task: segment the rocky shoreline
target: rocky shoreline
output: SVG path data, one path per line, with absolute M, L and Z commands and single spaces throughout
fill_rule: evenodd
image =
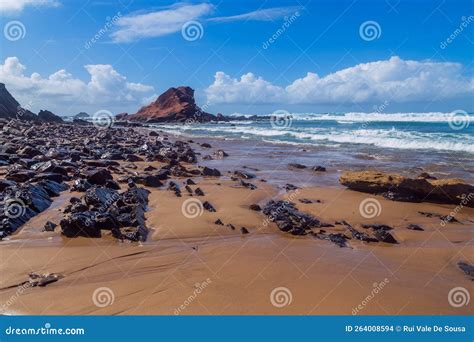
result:
M 99 269 L 102 279 L 113 279 L 114 288 L 130 291 L 130 286 L 151 286 L 148 290 L 164 302 L 154 287 L 155 277 L 162 277 L 165 269 L 178 269 L 181 263 L 185 264 L 190 253 L 212 264 L 238 257 L 224 277 L 231 279 L 236 275 L 250 283 L 256 280 L 247 279 L 256 262 L 262 270 L 284 251 L 286 259 L 271 276 L 278 281 L 297 266 L 303 265 L 330 289 L 334 282 L 330 275 L 339 267 L 348 272 L 364 253 L 378 253 L 377 258 L 404 264 L 407 251 L 416 255 L 419 248 L 429 256 L 426 261 L 416 259 L 404 270 L 412 277 L 424 272 L 419 284 L 425 284 L 439 268 L 459 281 L 472 281 L 474 275 L 472 261 L 457 252 L 462 248 L 470 248 L 474 186 L 458 179 L 436 179 L 425 172 L 414 177 L 379 171 L 337 171 L 329 166 L 282 160 L 279 166 L 291 173 L 312 175 L 316 181 L 302 185 L 288 181 L 275 187 L 270 176 L 262 178 L 258 164 L 248 166 L 240 159 L 230 168 L 212 162 L 234 160 L 232 151 L 222 149 L 218 142 L 175 137 L 148 127 L 156 118 L 129 121 L 127 116 L 105 127 L 80 119 L 70 123 L 55 120 L 50 112 L 42 111 L 35 120 L 19 120 L 14 117 L 0 118 L 0 243 L 7 257 L 19 253 L 35 267 L 4 263 L 1 270 L 6 280 L 0 288 L 0 295 L 9 296 L 17 286 L 27 286 L 34 301 L 38 296 L 33 287 L 47 287 L 53 297 L 64 287 L 81 281 L 82 270 Z M 174 103 L 174 89 L 155 104 L 159 112 L 168 106 L 173 107 L 174 119 L 181 124 L 198 108 L 189 96 Z M 114 275 L 121 273 L 109 269 L 118 257 L 141 282 L 130 285 Z M 316 188 L 320 176 L 330 174 L 338 175 L 340 184 L 337 189 Z M 187 282 L 189 275 L 204 275 L 201 267 L 187 265 L 182 281 Z M 446 244 L 438 250 L 424 247 L 435 233 L 443 234 L 434 246 Z M 374 263 L 367 265 L 365 280 L 372 285 Z M 184 106 L 185 116 L 175 115 L 178 102 L 192 104 Z M 89 295 L 89 280 L 85 280 L 77 293 Z M 45 244 L 40 251 L 27 243 L 32 238 Z M 254 246 L 243 254 L 237 254 L 246 245 Z M 386 276 L 384 266 L 378 269 L 377 276 Z M 144 312 L 155 314 L 156 304 Z M 432 260 L 438 263 L 435 270 L 429 269 Z M 15 240 L 26 241 L 20 249 Z M 141 266 L 132 258 L 140 255 Z M 444 267 L 448 258 L 453 267 Z M 106 253 L 110 248 L 114 251 L 113 257 Z M 107 259 L 96 262 L 104 253 Z M 239 282 L 239 289 L 248 285 Z M 118 308 L 113 314 L 126 311 Z

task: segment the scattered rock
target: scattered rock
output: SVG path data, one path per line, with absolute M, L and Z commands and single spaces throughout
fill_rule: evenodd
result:
M 305 169 L 308 167 L 304 165 L 303 164 L 295 163 L 294 163 L 289 163 L 288 166 L 290 169 Z
M 264 206 L 263 212 L 271 221 L 276 223 L 278 227 L 281 231 L 288 232 L 294 235 L 304 235 L 313 228 L 319 228 L 322 226 L 322 222 L 310 215 L 300 212 L 293 203 L 286 201 L 274 201 L 272 200 Z
M 205 195 L 203 191 L 199 188 L 196 188 L 194 192 L 197 196 L 203 196 Z
M 28 282 L 29 286 L 33 287 L 40 286 L 38 287 L 43 287 L 54 282 L 55 282 L 64 277 L 60 274 L 54 273 L 41 274 L 35 273 L 30 273 Z
M 235 175 L 240 178 L 245 179 L 251 179 L 256 178 L 255 174 L 241 170 L 236 170 L 235 172 L 234 170 L 234 175 Z
M 251 204 L 249 207 L 250 209 L 256 211 L 260 211 L 262 210 L 260 206 L 257 204 Z
M 398 243 L 394 237 L 388 232 L 387 231 L 382 229 L 383 230 L 375 230 L 374 235 L 376 239 L 382 242 L 393 244 L 398 244 Z
M 216 212 L 216 209 L 207 201 L 206 200 L 203 204 L 203 207 L 210 212 Z
M 51 222 L 52 221 L 47 221 L 43 228 L 43 231 L 48 232 L 54 232 L 54 231 L 57 226 L 57 225 Z
M 459 262 L 458 263 L 458 267 L 467 275 L 472 279 L 470 280 L 474 280 L 474 266 L 465 262 L 461 261 Z
M 407 227 L 407 229 L 411 230 L 420 231 L 424 231 L 424 229 L 420 226 L 416 224 L 409 224 Z
M 326 168 L 322 166 L 314 166 L 312 169 L 312 171 L 317 172 L 326 172 Z
M 217 177 L 221 176 L 221 174 L 219 170 L 210 168 L 208 167 L 204 167 L 201 172 L 202 175 L 205 176 L 210 176 Z

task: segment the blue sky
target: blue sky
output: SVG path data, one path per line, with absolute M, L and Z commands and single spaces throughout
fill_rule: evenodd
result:
M 134 112 L 171 86 L 188 85 L 195 89 L 198 102 L 208 112 L 229 114 L 236 112 L 262 114 L 284 109 L 293 112 L 373 111 L 376 106 L 390 112 L 474 110 L 473 95 L 474 14 L 472 1 L 405 1 L 399 0 L 359 1 L 192 1 L 188 2 L 121 0 L 117 1 L 3 0 L 0 5 L 3 34 L 1 41 L 0 79 L 20 102 L 34 111 L 47 108 L 61 115 L 68 115 L 83 111 L 91 113 L 103 109 L 115 112 Z M 190 31 L 182 31 L 183 27 L 190 26 Z

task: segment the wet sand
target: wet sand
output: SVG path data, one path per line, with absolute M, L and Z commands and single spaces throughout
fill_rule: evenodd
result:
M 441 227 L 439 218 L 422 216 L 417 212 L 424 211 L 446 215 L 454 209 L 453 205 L 396 202 L 338 187 L 322 187 L 310 186 L 294 191 L 284 191 L 273 184 L 252 180 L 259 189 L 236 188 L 235 183 L 224 177 L 195 179 L 206 196 L 193 198 L 209 201 L 218 210 L 214 214 L 206 211 L 194 218 L 183 216 L 182 205 L 189 198 L 184 191 L 181 199 L 165 189 L 151 189 L 147 225 L 151 230 L 148 240 L 143 243 L 120 242 L 107 235 L 99 239 L 83 238 L 68 239 L 61 236 L 58 228 L 53 232 L 40 232 L 46 220 L 58 221 L 62 216 L 60 210 L 74 194 L 65 191 L 53 204 L 51 208 L 32 219 L 17 233 L 0 242 L 0 303 L 7 303 L 4 313 L 31 314 L 75 314 L 148 315 L 199 314 L 208 315 L 273 314 L 311 315 L 390 314 L 461 315 L 472 314 L 472 304 L 456 308 L 448 303 L 448 292 L 455 287 L 463 287 L 472 293 L 472 281 L 456 266 L 459 261 L 474 263 L 473 225 L 474 209 L 465 207 L 456 217 L 461 223 L 451 223 Z M 309 213 L 326 222 L 345 220 L 362 231 L 358 225 L 364 223 L 388 224 L 395 229 L 391 232 L 400 244 L 364 243 L 353 239 L 348 241 L 349 248 L 341 248 L 331 243 L 308 236 L 296 237 L 281 231 L 261 213 L 248 209 L 253 202 L 263 205 L 272 198 L 291 199 L 301 211 Z M 27 280 L 29 272 L 62 274 L 64 278 L 45 287 L 28 288 L 19 295 L 17 285 Z M 381 203 L 381 214 L 373 220 L 361 216 L 358 205 L 367 197 L 374 197 Z M 407 224 L 419 224 L 425 231 L 407 230 Z M 235 230 L 213 223 L 218 219 L 235 226 Z M 330 232 L 347 232 L 343 225 L 336 225 Z M 321 203 L 302 204 L 299 199 L 321 200 Z M 243 225 L 250 233 L 244 235 L 239 231 Z

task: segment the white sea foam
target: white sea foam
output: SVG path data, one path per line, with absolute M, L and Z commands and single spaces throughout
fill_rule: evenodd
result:
M 337 121 L 341 123 L 358 122 L 449 122 L 452 115 L 452 113 L 438 112 L 412 113 L 387 113 L 373 112 L 369 113 L 359 112 L 350 112 L 346 113 L 291 113 L 292 119 L 298 121 Z M 251 114 L 235 114 L 230 115 L 235 117 L 240 116 L 248 118 L 252 116 Z M 474 121 L 474 114 L 469 114 L 471 121 Z
M 393 124 L 391 128 L 385 129 L 378 125 L 367 126 L 362 130 L 359 125 L 355 126 L 350 124 L 340 125 L 336 123 L 324 126 L 293 122 L 292 126 L 287 129 L 277 129 L 268 124 L 245 121 L 245 124 L 224 123 L 217 125 L 213 124 L 199 125 L 159 125 L 158 128 L 177 134 L 187 134 L 201 136 L 224 137 L 244 139 L 258 139 L 273 143 L 280 143 L 296 145 L 300 144 L 325 145 L 333 146 L 343 144 L 363 144 L 383 148 L 445 151 L 474 153 L 474 134 L 466 132 L 454 132 L 448 128 L 437 132 L 432 130 L 425 132 L 416 130 L 415 125 L 413 129 L 409 129 L 402 122 L 426 122 L 426 126 L 433 122 L 441 122 L 450 114 L 442 113 L 426 113 L 422 114 L 416 113 L 383 114 L 369 113 L 375 121 L 381 116 L 392 115 Z M 326 119 L 331 115 L 339 118 L 343 115 L 352 119 L 361 118 L 361 113 L 348 113 L 346 114 L 326 114 Z M 314 119 L 316 114 L 307 114 Z

